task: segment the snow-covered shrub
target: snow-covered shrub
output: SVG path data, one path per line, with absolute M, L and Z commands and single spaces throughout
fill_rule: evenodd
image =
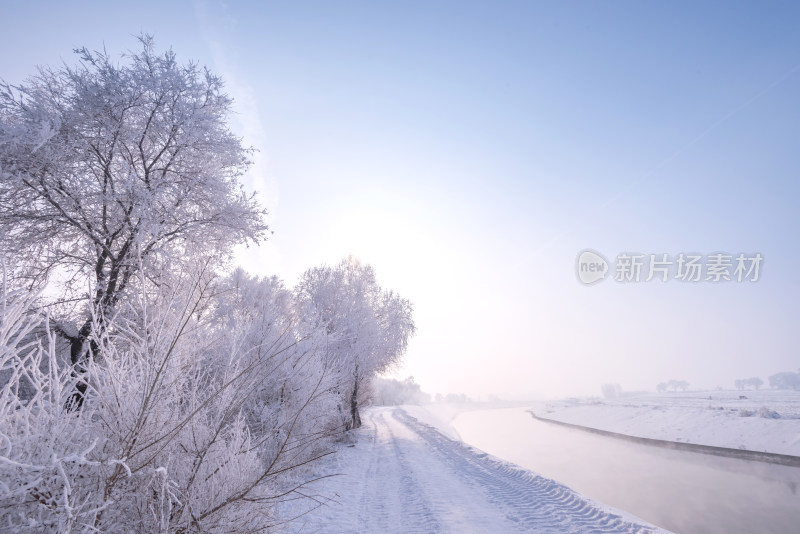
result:
M 0 301 L 0 368 L 3 380 L 0 392 L 0 529 L 11 531 L 30 531 L 35 532 L 80 530 L 93 524 L 96 516 L 103 508 L 102 500 L 95 497 L 105 473 L 123 464 L 119 459 L 97 454 L 103 443 L 97 430 L 98 414 L 91 408 L 82 413 L 64 410 L 65 403 L 74 390 L 76 379 L 69 368 L 61 367 L 56 356 L 56 340 L 51 332 L 37 339 L 30 334 L 47 326 L 46 318 L 29 312 L 35 296 L 19 291 L 7 291 L 4 286 Z
M 191 288 L 153 304 L 144 295 L 116 318 L 104 320 L 103 336 L 95 339 L 97 352 L 77 374 L 54 358 L 55 334 L 29 342 L 30 334 L 46 320 L 29 312 L 33 299 L 23 293 L 4 294 L 0 330 L 0 365 L 5 377 L 0 405 L 0 529 L 16 531 L 253 532 L 276 523 L 273 504 L 314 476 L 305 469 L 311 461 L 327 453 L 311 409 L 319 399 L 325 370 L 310 362 L 311 353 L 296 352 L 297 341 L 282 331 L 253 343 L 254 322 L 215 323 L 219 316 L 197 314 L 208 302 L 212 285 L 200 277 L 174 286 Z M 89 385 L 80 409 L 66 409 L 78 379 Z M 280 398 L 265 397 L 265 384 L 276 385 L 276 377 L 288 385 Z M 29 399 L 19 396 L 22 382 L 31 383 L 35 392 Z
M 781 415 L 777 412 L 768 408 L 769 407 L 763 406 L 758 410 L 759 417 L 763 418 L 776 419 L 780 419 Z

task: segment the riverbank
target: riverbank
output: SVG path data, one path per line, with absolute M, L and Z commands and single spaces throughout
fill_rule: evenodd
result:
M 766 390 L 762 391 L 709 391 L 627 395 L 612 399 L 567 399 L 556 401 L 533 403 L 530 409 L 540 418 L 633 437 L 663 441 L 800 457 L 800 392 Z
M 604 436 L 650 446 L 696 453 L 707 454 L 749 461 L 756 461 L 792 467 L 800 467 L 800 456 L 796 456 L 723 447 L 698 444 L 640 437 L 603 430 L 541 417 L 529 410 L 533 418 L 543 422 L 580 430 Z

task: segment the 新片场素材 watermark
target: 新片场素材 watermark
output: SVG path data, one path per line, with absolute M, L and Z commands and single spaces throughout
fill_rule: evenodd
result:
M 617 255 L 612 266 L 601 253 L 587 248 L 578 254 L 576 264 L 576 273 L 580 282 L 586 285 L 592 285 L 605 279 L 610 275 L 615 281 L 623 283 L 659 281 L 666 282 L 673 280 L 684 282 L 709 282 L 713 283 L 730 282 L 755 282 L 759 280 L 763 257 L 760 253 L 743 253 L 731 254 L 720 252 L 706 254 L 688 253 L 666 254 L 648 254 L 624 252 Z

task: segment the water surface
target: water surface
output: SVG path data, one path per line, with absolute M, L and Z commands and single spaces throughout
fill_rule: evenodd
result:
M 800 533 L 800 468 L 788 467 L 643 445 L 541 422 L 521 408 L 464 412 L 452 422 L 463 440 L 489 453 L 559 481 L 591 498 L 629 512 L 650 522 L 678 533 L 697 534 L 713 533 L 736 534 Z

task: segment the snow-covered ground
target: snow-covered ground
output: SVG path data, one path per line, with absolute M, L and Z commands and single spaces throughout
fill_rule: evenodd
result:
M 543 477 L 450 438 L 454 431 L 447 423 L 457 408 L 378 407 L 367 410 L 363 416 L 364 426 L 357 431 L 355 444 L 345 447 L 324 466 L 327 474 L 339 474 L 315 483 L 308 490 L 320 505 L 287 526 L 293 531 L 315 533 L 407 533 L 452 532 L 510 533 L 514 532 L 571 533 L 665 532 L 630 515 L 585 498 L 560 483 Z M 300 513 L 295 502 L 292 512 Z M 438 431 L 431 424 L 441 428 L 445 433 Z
M 573 399 L 535 403 L 531 408 L 537 416 L 569 423 L 641 437 L 800 456 L 800 392 L 792 391 L 766 390 L 756 391 L 735 391 L 672 392 L 657 394 L 642 394 L 602 400 Z

